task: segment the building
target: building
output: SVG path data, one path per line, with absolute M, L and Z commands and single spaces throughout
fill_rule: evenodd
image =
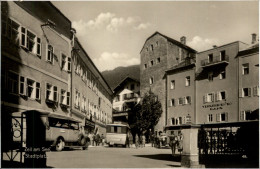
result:
M 194 121 L 198 124 L 235 122 L 239 121 L 239 102 L 238 91 L 239 87 L 238 82 L 239 75 L 238 69 L 239 65 L 238 65 L 236 57 L 240 51 L 244 50 L 248 45 L 240 41 L 236 41 L 231 43 L 220 46 L 219 47 L 215 46 L 211 49 L 201 52 L 197 53 L 196 68 L 196 121 Z
M 166 86 L 165 71 L 180 63 L 186 59 L 184 58 L 191 57 L 195 57 L 196 51 L 186 45 L 186 37 L 181 37 L 181 42 L 177 41 L 162 34 L 158 32 L 156 32 L 147 38 L 144 44 L 140 53 L 141 57 L 140 70 L 140 89 L 141 97 L 150 90 L 157 95 L 158 95 L 158 99 L 161 103 L 163 112 L 161 117 L 158 123 L 155 128 L 155 131 L 162 131 L 164 126 L 166 125 L 167 120 L 166 113 L 168 105 L 166 96 Z
M 114 90 L 113 109 L 114 109 L 113 114 L 113 121 L 120 121 L 127 122 L 129 114 L 129 111 L 131 111 L 132 106 L 136 105 L 140 100 L 140 84 L 139 80 L 129 77 L 127 77 L 121 81 L 115 88 Z
M 1 45 L 2 49 L 1 66 L 1 90 L 2 134 L 8 136 L 2 140 L 2 147 L 6 147 L 8 141 L 12 138 L 11 123 L 11 116 L 21 116 L 21 113 L 29 110 L 33 110 L 71 117 L 82 121 L 81 125 L 87 129 L 86 124 L 99 128 L 101 133 L 105 133 L 105 124 L 112 122 L 112 91 L 100 73 L 77 40 L 73 40 L 75 36 L 71 27 L 71 21 L 66 17 L 50 2 L 18 2 L 6 1 L 1 3 L 2 24 Z M 88 76 L 81 76 L 80 70 L 86 73 L 82 69 L 78 69 L 77 63 L 84 65 L 83 68 L 87 68 L 88 72 Z M 92 113 L 94 123 L 89 122 Z M 77 50 L 81 51 L 78 58 L 76 56 Z M 77 58 L 81 59 L 80 63 Z
M 195 64 L 195 58 L 187 58 L 187 59 L 175 66 L 167 70 L 166 71 L 166 81 L 167 87 L 166 85 L 167 101 L 168 101 L 167 108 L 167 116 L 166 114 L 167 120 L 167 126 L 174 125 L 180 125 L 190 123 L 195 123 L 195 104 L 196 106 L 195 97 L 195 73 L 196 69 Z
M 69 67 L 62 67 L 61 63 L 63 56 L 70 65 L 71 51 L 71 23 L 51 2 L 13 2 L 9 1 L 1 3 L 2 13 L 2 32 L 1 45 L 2 49 L 1 68 L 1 89 L 2 95 L 1 99 L 2 125 L 2 134 L 7 136 L 11 134 L 10 127 L 11 123 L 10 116 L 14 115 L 21 116 L 21 113 L 29 110 L 35 110 L 43 112 L 49 112 L 60 115 L 69 116 L 70 112 L 70 102 L 60 102 L 59 97 L 59 92 L 64 91 L 70 100 L 69 78 L 71 70 Z M 6 146 L 5 141 L 9 139 L 4 139 L 1 145 Z
M 238 75 L 239 103 L 239 110 L 238 112 L 240 113 L 239 117 L 239 121 L 254 120 L 258 119 L 259 121 L 259 42 L 256 41 L 256 34 L 252 34 L 252 43 L 250 46 L 243 50 L 239 52 L 236 58 L 236 59 L 238 63 Z
M 72 100 L 71 113 L 73 117 L 82 121 L 82 126 L 89 132 L 93 132 L 95 128 L 99 133 L 106 134 L 106 124 L 112 122 L 112 97 L 113 93 L 109 86 L 84 49 L 77 38 L 74 36 L 74 44 L 72 52 L 72 76 L 71 80 L 72 88 L 71 90 L 72 96 L 71 95 Z

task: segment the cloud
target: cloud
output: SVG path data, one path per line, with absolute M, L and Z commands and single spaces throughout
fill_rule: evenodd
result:
M 103 52 L 99 58 L 94 58 L 93 60 L 95 64 L 96 66 L 97 64 L 98 69 L 101 71 L 107 70 L 111 70 L 117 67 L 122 66 L 126 66 L 135 65 L 140 63 L 140 59 L 138 58 L 132 57 L 127 54 L 123 53 L 115 53 L 117 52 L 111 53 L 107 52 Z
M 220 42 L 216 39 L 207 39 L 209 38 L 203 39 L 203 38 L 199 36 L 195 36 L 191 41 L 187 42 L 187 46 L 188 45 L 193 48 L 197 50 L 197 51 L 201 51 L 206 50 L 212 48 L 213 45 L 218 45 L 219 43 Z
M 121 29 L 124 28 L 131 28 L 132 30 L 136 30 L 147 29 L 147 28 L 152 25 L 148 22 L 146 23 L 142 23 L 142 21 L 140 17 L 135 17 L 131 16 L 126 18 L 122 17 L 116 17 L 116 15 L 112 13 L 108 12 L 106 13 L 101 13 L 94 19 L 87 22 L 83 21 L 84 20 L 74 21 L 72 23 L 73 27 L 76 28 L 77 32 L 83 31 L 87 29 L 96 30 L 105 29 L 111 32 L 116 32 Z

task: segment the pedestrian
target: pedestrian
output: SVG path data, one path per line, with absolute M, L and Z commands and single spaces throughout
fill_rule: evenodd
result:
M 155 135 L 153 134 L 151 134 L 150 138 L 151 142 L 151 146 L 154 147 L 154 141 L 155 137 L 154 139 Z
M 101 141 L 100 142 L 101 138 L 99 134 L 100 133 L 97 133 L 96 138 L 96 143 L 98 147 L 99 145 Z
M 181 154 L 183 150 L 183 136 L 181 131 L 180 130 L 177 137 L 178 145 L 178 150 L 180 153 Z
M 171 148 L 172 154 L 173 157 L 175 154 L 176 149 L 177 145 L 177 137 L 174 133 L 172 134 L 174 135 L 170 136 L 170 140 L 169 144 Z
M 129 136 L 129 148 L 131 148 L 133 143 L 133 136 L 130 131 Z
M 144 133 L 142 136 L 142 144 L 144 148 L 145 146 L 146 139 Z
M 88 137 L 89 137 L 90 141 L 90 145 L 94 146 L 93 145 L 93 134 L 91 132 Z
M 104 146 L 105 140 L 105 138 L 103 134 L 102 133 L 101 138 L 102 146 Z
M 142 149 L 143 145 L 142 143 L 144 142 L 142 140 L 143 138 L 141 133 L 139 140 L 139 144 Z
M 136 150 L 139 146 L 139 141 L 138 134 L 136 134 L 135 137 L 135 142 Z

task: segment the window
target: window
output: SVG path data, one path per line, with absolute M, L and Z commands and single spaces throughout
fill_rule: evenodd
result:
M 154 63 L 153 61 L 154 60 L 150 61 L 150 67 L 152 67 Z
M 52 84 L 47 83 L 46 86 L 46 99 L 47 101 L 58 102 L 58 90 L 57 86 L 53 86 Z
M 65 56 L 62 52 L 61 57 L 61 68 L 62 70 L 66 70 L 66 63 L 67 59 L 66 54 Z
M 35 92 L 34 94 L 35 90 L 34 86 L 35 88 L 34 83 L 36 82 L 30 79 L 27 79 L 27 84 L 28 88 L 27 89 L 29 99 L 30 98 L 34 98 L 35 94 Z
M 183 124 L 182 119 L 182 117 L 178 117 L 178 121 L 180 125 Z
M 241 93 L 241 97 L 250 97 L 251 95 L 251 88 L 243 88 Z
M 175 89 L 175 80 L 172 80 L 171 82 L 170 89 Z
M 191 104 L 191 96 L 187 96 L 183 98 L 184 103 L 182 104 Z
M 208 79 L 209 81 L 213 81 L 213 72 L 208 72 Z
M 120 101 L 120 95 L 116 95 L 115 99 L 115 103 L 116 102 Z
M 156 59 L 158 60 L 156 60 L 158 65 L 159 62 L 160 64 L 160 58 L 160 57 Z
M 156 40 L 156 46 L 160 45 L 159 44 L 158 40 L 157 42 Z
M 71 58 L 69 57 L 67 57 L 67 71 L 70 72 L 71 72 Z
M 47 48 L 47 61 L 53 64 L 53 63 L 54 59 L 53 61 L 54 57 L 54 49 L 52 45 L 48 45 Z
M 33 33 L 27 29 L 23 27 L 21 27 L 21 46 L 28 50 L 30 52 L 37 54 L 39 57 L 41 54 L 41 39 L 38 37 Z
M 35 35 L 31 32 L 27 30 L 27 49 L 31 52 L 35 51 L 34 50 L 35 43 L 36 35 Z
M 183 98 L 179 98 L 178 101 L 178 105 L 183 105 Z
M 135 89 L 135 85 L 133 84 L 131 84 L 130 89 L 133 90 Z
M 175 106 L 175 99 L 171 99 L 170 102 L 170 106 Z
M 19 94 L 22 95 L 26 95 L 26 85 L 25 81 L 26 83 L 26 78 L 22 76 L 20 76 L 20 80 L 19 85 L 20 83 L 19 88 Z
M 185 79 L 185 86 L 190 86 L 190 76 L 187 76 Z
M 70 104 L 69 105 L 70 101 L 70 92 L 66 92 L 66 90 L 61 89 L 61 96 L 60 100 L 61 98 L 60 103 L 63 105 L 69 106 Z
M 208 122 L 212 122 L 213 120 L 213 114 L 208 114 L 207 119 L 208 117 Z
M 152 85 L 154 82 L 154 80 L 152 76 L 149 80 L 150 85 Z
M 225 50 L 224 50 L 220 52 L 220 61 L 222 61 L 226 60 L 225 56 L 226 58 L 226 54 Z
M 18 87 L 19 75 L 15 73 L 11 72 L 9 72 L 8 77 L 8 84 L 9 92 L 13 94 L 18 94 Z
M 241 111 L 240 118 L 242 121 L 249 120 L 250 120 L 251 111 L 249 110 L 245 110 L 247 111 Z
M 243 64 L 242 67 L 242 74 L 244 75 L 249 74 L 249 63 L 245 63 L 247 64 Z
M 255 86 L 254 88 L 253 86 L 253 95 L 255 96 L 259 96 L 259 86 Z
M 203 97 L 204 103 L 210 102 L 214 102 L 214 93 L 209 93 L 204 96 Z
M 213 54 L 209 54 L 208 57 L 208 63 L 212 63 L 213 61 Z
M 171 118 L 171 124 L 174 125 L 175 125 L 175 118 Z
M 228 113 L 220 113 L 216 115 L 217 117 L 217 122 L 221 122 L 226 121 L 227 123 L 228 119 Z
M 216 99 L 217 101 L 221 101 L 226 99 L 226 92 L 224 91 L 220 91 L 222 92 L 217 92 L 216 95 Z
M 144 68 L 146 69 L 147 68 L 147 64 L 144 64 Z
M 85 96 L 82 96 L 81 109 L 81 111 L 85 112 L 87 109 L 87 100 Z
M 79 109 L 80 107 L 80 94 L 78 90 L 76 88 L 75 93 L 75 108 Z
M 13 20 L 9 18 L 7 19 L 7 28 L 5 27 L 3 31 L 2 29 L 2 32 L 4 36 L 7 35 L 7 37 L 13 41 L 14 43 L 18 45 L 19 43 L 19 35 L 20 25 L 16 22 Z M 6 20 L 1 23 L 5 24 L 2 26 L 5 26 L 6 24 Z
M 226 77 L 226 72 L 227 71 L 223 70 L 221 71 L 220 72 L 220 79 L 225 79 Z
M 40 56 L 41 56 L 41 39 L 37 37 L 37 49 L 36 54 Z
M 152 52 L 154 48 L 152 44 L 150 47 Z

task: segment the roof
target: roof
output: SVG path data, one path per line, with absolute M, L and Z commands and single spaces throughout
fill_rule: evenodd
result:
M 170 68 L 165 71 L 166 73 L 177 70 L 190 69 L 194 67 L 195 67 L 195 62 L 191 61 L 184 61 L 178 64 L 179 65 L 174 65 L 174 66 Z
M 124 82 L 128 79 L 130 79 L 138 83 L 140 83 L 140 80 L 127 76 L 128 77 L 126 77 L 115 87 L 113 91 L 115 92 L 119 87 L 121 87 L 123 83 L 126 83 Z
M 251 54 L 259 53 L 259 42 L 256 43 L 249 46 L 247 46 L 249 47 L 243 50 L 238 53 L 237 57 L 243 56 Z
M 178 46 L 190 51 L 196 53 L 197 51 L 193 49 L 186 45 L 182 44 L 182 43 L 167 36 L 162 34 L 157 31 L 156 32 L 147 38 L 144 44 L 150 39 L 151 38 L 157 34 L 158 34 L 163 37 L 167 39 L 168 41 L 173 43 Z M 142 49 L 143 51 L 144 46 L 143 44 L 143 46 L 140 52 L 141 53 Z

